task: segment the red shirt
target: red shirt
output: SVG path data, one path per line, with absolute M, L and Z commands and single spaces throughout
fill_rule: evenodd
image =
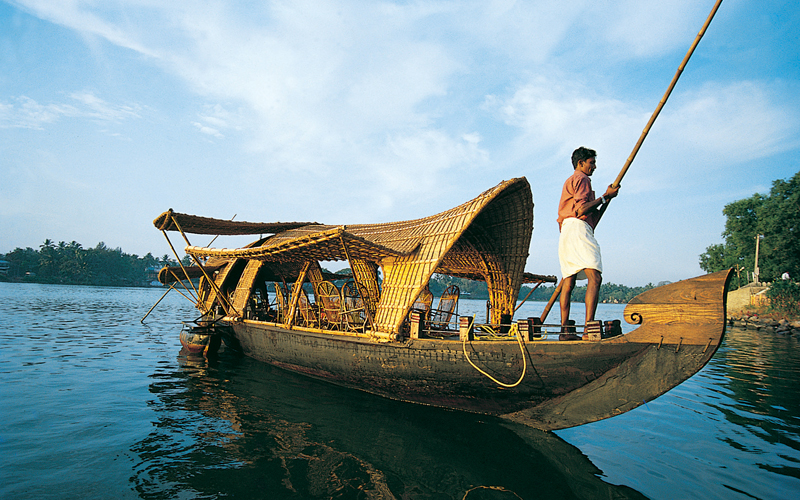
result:
M 563 220 L 570 217 L 574 217 L 585 221 L 594 229 L 598 221 L 597 219 L 599 212 L 595 210 L 578 217 L 578 212 L 583 205 L 596 199 L 594 191 L 592 189 L 590 177 L 576 169 L 572 176 L 567 179 L 563 187 L 558 209 L 558 218 L 557 220 L 560 230 Z

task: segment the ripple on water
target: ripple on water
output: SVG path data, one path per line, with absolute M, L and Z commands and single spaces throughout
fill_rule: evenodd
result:
M 653 498 L 793 498 L 800 489 L 800 352 L 796 338 L 733 328 L 710 364 L 690 380 L 660 398 L 622 416 L 558 433 L 579 451 L 550 434 L 531 434 L 546 445 L 519 438 L 522 433 L 481 417 L 394 402 L 316 382 L 231 355 L 215 363 L 179 353 L 179 321 L 197 315 L 183 297 L 169 294 L 144 325 L 139 322 L 163 290 L 0 284 L 0 301 L 6 304 L 0 325 L 7 341 L 0 353 L 4 426 L 0 430 L 0 498 L 215 498 L 221 490 L 237 498 L 260 497 L 331 497 L 334 490 L 354 497 L 367 491 L 410 498 L 462 497 L 474 485 L 502 485 L 524 498 L 590 498 L 575 491 L 601 491 L 606 498 L 634 497 L 636 492 L 609 487 L 596 478 L 627 485 Z M 604 318 L 620 315 L 624 306 L 601 307 Z M 464 301 L 479 316 L 486 313 L 482 301 Z M 535 315 L 541 303 L 524 305 L 520 315 Z M 585 481 L 590 490 L 574 489 Z

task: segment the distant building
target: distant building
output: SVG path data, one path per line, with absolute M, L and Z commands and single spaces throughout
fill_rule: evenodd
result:
M 0 275 L 7 275 L 10 267 L 10 263 L 9 262 L 4 260 L 0 260 Z

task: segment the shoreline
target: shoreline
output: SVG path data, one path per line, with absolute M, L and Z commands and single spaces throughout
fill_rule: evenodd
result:
M 770 332 L 780 334 L 800 335 L 800 319 L 794 319 L 788 318 L 783 315 L 773 312 L 769 312 L 765 309 L 758 308 L 758 309 L 749 310 L 729 311 L 727 317 L 727 324 L 730 326 L 736 326 L 748 329 L 762 330 L 766 332 Z

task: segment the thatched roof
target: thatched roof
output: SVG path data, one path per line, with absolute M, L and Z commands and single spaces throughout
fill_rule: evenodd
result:
M 309 260 L 326 261 L 336 261 L 347 260 L 344 244 L 351 258 L 359 258 L 377 262 L 389 257 L 397 257 L 410 254 L 418 247 L 420 238 L 414 238 L 387 240 L 377 235 L 358 230 L 366 226 L 330 226 L 314 224 L 286 231 L 269 238 L 260 246 L 250 248 L 230 249 L 216 249 L 204 247 L 190 246 L 186 248 L 186 252 L 202 257 L 242 258 L 275 262 L 292 262 Z
M 505 181 L 463 204 L 441 213 L 421 219 L 380 224 L 338 225 L 308 224 L 285 230 L 241 249 L 219 249 L 191 246 L 186 247 L 186 252 L 202 258 L 208 257 L 255 260 L 279 263 L 354 259 L 370 261 L 381 266 L 384 278 L 374 325 L 380 331 L 394 332 L 398 330 L 416 298 L 435 272 L 452 275 L 484 279 L 487 283 L 492 304 L 493 321 L 499 322 L 500 314 L 511 314 L 522 283 L 536 277 L 523 275 L 533 228 L 533 203 L 529 182 L 524 177 Z M 161 219 L 171 213 L 167 212 L 156 220 L 156 227 L 170 227 L 170 222 Z M 209 234 L 228 234 L 216 228 Z
M 193 234 L 220 235 L 274 234 L 316 223 L 308 222 L 288 222 L 256 223 L 243 221 L 223 220 L 179 213 L 170 209 L 157 217 L 153 222 L 156 229 L 167 231 L 181 231 Z
M 216 271 L 220 269 L 223 265 L 207 265 L 202 269 L 198 266 L 184 266 L 182 269 L 180 266 L 164 267 L 158 272 L 158 281 L 163 284 L 168 284 L 183 280 L 187 278 L 192 279 L 203 277 L 204 275 L 203 271 L 210 276 Z

